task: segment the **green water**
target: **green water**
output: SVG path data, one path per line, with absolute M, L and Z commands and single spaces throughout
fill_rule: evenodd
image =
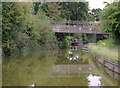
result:
M 109 74 L 105 73 L 104 68 L 99 68 L 94 60 L 94 58 L 87 54 L 82 52 L 81 49 L 77 50 L 69 49 L 64 49 L 62 50 L 40 50 L 34 51 L 36 50 L 23 51 L 20 55 L 12 56 L 5 56 L 3 57 L 2 74 L 2 85 L 5 86 L 28 86 L 33 84 L 37 86 L 117 86 L 118 84 L 117 80 L 116 80 L 108 75 Z

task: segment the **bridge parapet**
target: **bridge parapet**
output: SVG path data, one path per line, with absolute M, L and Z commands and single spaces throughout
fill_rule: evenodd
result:
M 70 20 L 66 21 L 49 21 L 49 23 L 51 23 L 53 25 L 73 25 L 86 26 L 91 26 L 92 24 L 92 22 L 90 21 L 73 21 Z
M 105 33 L 100 30 L 99 28 L 100 22 L 85 21 L 77 21 L 69 20 L 67 21 L 49 21 L 49 23 L 51 23 L 53 27 L 53 32 L 68 33 L 82 33 L 97 34 L 108 34 L 110 33 Z

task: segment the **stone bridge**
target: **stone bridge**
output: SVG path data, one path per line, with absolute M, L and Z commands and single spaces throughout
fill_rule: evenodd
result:
M 110 33 L 106 33 L 100 30 L 99 27 L 100 23 L 98 22 L 88 22 L 74 21 L 55 21 L 57 22 L 53 21 L 51 22 L 52 26 L 52 31 L 56 33 L 81 33 L 85 34 L 83 33 L 88 34 L 108 34 Z

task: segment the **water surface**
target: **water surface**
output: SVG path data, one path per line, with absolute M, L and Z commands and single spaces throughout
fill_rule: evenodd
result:
M 23 51 L 20 55 L 12 56 L 4 56 L 3 61 L 2 70 L 3 68 L 3 83 L 2 81 L 3 86 L 26 86 L 33 85 L 33 84 L 37 86 L 116 86 L 118 85 L 118 81 L 105 72 L 106 71 L 104 67 L 99 67 L 100 65 L 96 62 L 95 62 L 93 57 L 86 53 L 83 53 L 81 49 L 71 48 L 73 49 L 68 49 L 50 50 L 36 50 Z M 118 76 L 119 75 L 115 76 L 118 77 Z

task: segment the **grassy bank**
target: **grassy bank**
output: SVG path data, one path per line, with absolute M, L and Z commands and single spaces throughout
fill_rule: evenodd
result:
M 100 40 L 99 42 L 95 43 L 90 43 L 85 46 L 88 46 L 89 51 L 93 54 L 106 58 L 111 59 L 109 60 L 116 61 L 117 63 L 118 59 L 118 46 L 114 45 L 113 41 L 111 40 L 113 39 L 107 39 L 102 41 Z

